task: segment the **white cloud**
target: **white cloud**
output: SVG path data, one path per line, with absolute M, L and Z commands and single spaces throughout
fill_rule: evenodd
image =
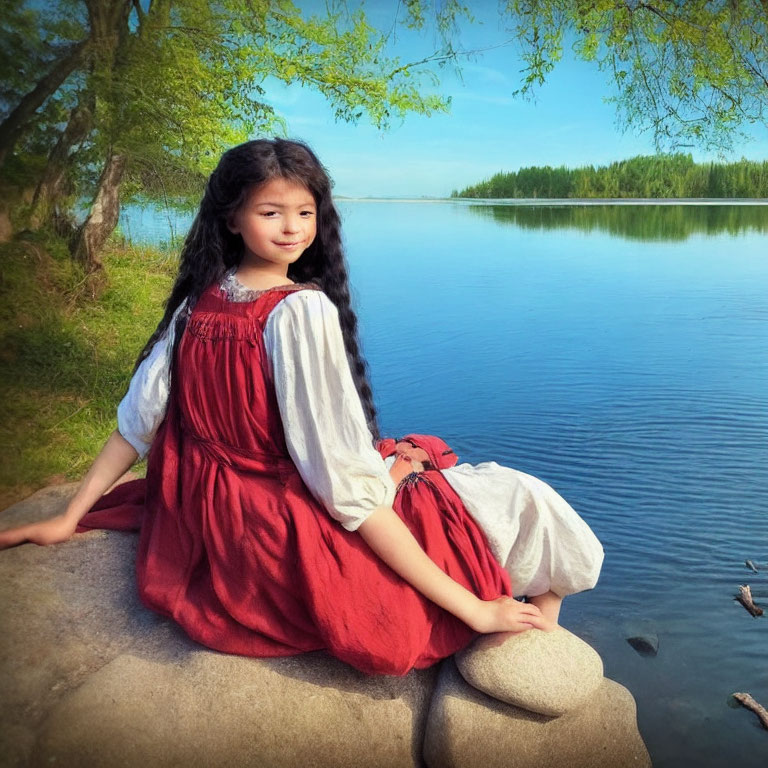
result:
M 481 82 L 507 87 L 511 87 L 511 82 L 507 75 L 500 70 L 495 68 L 472 63 L 462 63 L 461 68 L 465 75 L 476 75 Z

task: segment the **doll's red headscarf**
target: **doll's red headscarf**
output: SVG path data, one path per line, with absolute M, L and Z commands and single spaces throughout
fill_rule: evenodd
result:
M 393 455 L 396 451 L 396 443 L 402 441 L 410 442 L 414 447 L 423 449 L 427 454 L 432 467 L 436 469 L 443 469 L 456 465 L 458 457 L 448 445 L 441 439 L 435 436 L 411 433 L 399 439 L 389 438 L 383 438 L 376 442 L 375 446 L 383 458 Z

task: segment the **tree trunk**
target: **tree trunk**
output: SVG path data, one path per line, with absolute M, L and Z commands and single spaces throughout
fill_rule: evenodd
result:
M 104 244 L 117 225 L 120 210 L 119 190 L 128 162 L 127 156 L 110 148 L 106 155 L 102 172 L 89 214 L 82 226 L 78 228 L 70 246 L 74 258 L 81 261 L 90 277 L 90 283 L 96 293 L 100 280 L 99 274 L 103 267 L 100 254 Z M 115 76 L 115 65 L 120 61 L 120 54 L 129 37 L 128 20 L 132 6 L 132 0 L 85 0 L 88 11 L 90 29 L 94 39 L 99 41 L 99 54 L 93 63 L 108 91 Z M 116 131 L 119 135 L 119 126 L 111 126 L 107 137 L 114 140 Z
M 23 97 L 17 106 L 0 125 L 0 168 L 23 132 L 26 125 L 40 106 L 56 91 L 67 78 L 82 62 L 89 46 L 90 40 L 84 40 L 74 45 L 66 55 L 55 63 L 50 70 L 37 84 L 33 90 Z
M 73 255 L 84 263 L 87 272 L 93 273 L 103 269 L 100 253 L 104 244 L 117 225 L 120 210 L 119 197 L 119 190 L 126 166 L 126 157 L 120 154 L 110 153 L 106 162 L 100 178 L 99 185 L 88 216 L 76 235 L 72 248 Z
M 72 112 L 66 127 L 50 154 L 47 165 L 34 193 L 29 223 L 29 229 L 36 231 L 53 216 L 60 217 L 62 213 L 58 204 L 60 198 L 67 193 L 64 183 L 67 171 L 69 152 L 72 147 L 84 140 L 92 126 L 92 111 L 80 101 Z

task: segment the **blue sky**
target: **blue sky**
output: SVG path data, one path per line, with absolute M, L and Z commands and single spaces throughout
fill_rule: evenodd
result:
M 522 64 L 515 46 L 493 48 L 462 64 L 461 79 L 449 69 L 437 70 L 441 85 L 426 87 L 452 97 L 451 113 L 424 117 L 412 114 L 383 133 L 365 122 L 354 125 L 336 122 L 327 103 L 319 94 L 295 85 L 288 87 L 269 78 L 264 84 L 268 99 L 287 120 L 289 135 L 309 142 L 334 177 L 336 195 L 367 197 L 387 196 L 448 196 L 450 192 L 487 177 L 500 170 L 508 171 L 531 165 L 599 165 L 641 154 L 655 152 L 651 134 L 620 130 L 617 126 L 615 106 L 603 103 L 603 97 L 614 94 L 607 81 L 608 74 L 599 71 L 596 64 L 576 60 L 566 44 L 563 57 L 544 85 L 537 88 L 535 102 L 510 96 L 519 84 Z M 479 24 L 463 26 L 460 35 L 463 49 L 485 48 L 510 38 L 501 26 L 494 1 L 470 2 Z M 390 53 L 406 61 L 419 59 L 435 50 L 432 34 L 399 33 Z M 754 141 L 739 144 L 727 159 L 768 159 L 768 129 L 764 126 L 746 127 Z M 365 4 L 371 21 L 383 28 L 391 21 L 397 0 L 382 0 Z M 715 154 L 688 148 L 696 161 L 718 159 Z M 299 1 L 297 5 L 305 10 L 316 4 Z

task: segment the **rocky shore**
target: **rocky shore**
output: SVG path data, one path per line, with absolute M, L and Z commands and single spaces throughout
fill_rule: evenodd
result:
M 96 530 L 51 548 L 24 545 L 0 553 L 0 760 L 2 766 L 247 766 L 387 766 L 551 768 L 650 766 L 648 754 L 637 729 L 634 699 L 624 687 L 604 677 L 601 659 L 590 646 L 567 630 L 482 636 L 454 658 L 402 677 L 369 677 L 321 652 L 280 659 L 249 659 L 212 652 L 190 641 L 175 624 L 143 608 L 134 589 L 133 565 L 137 536 Z M 76 484 L 46 487 L 0 514 L 0 528 L 58 513 Z

